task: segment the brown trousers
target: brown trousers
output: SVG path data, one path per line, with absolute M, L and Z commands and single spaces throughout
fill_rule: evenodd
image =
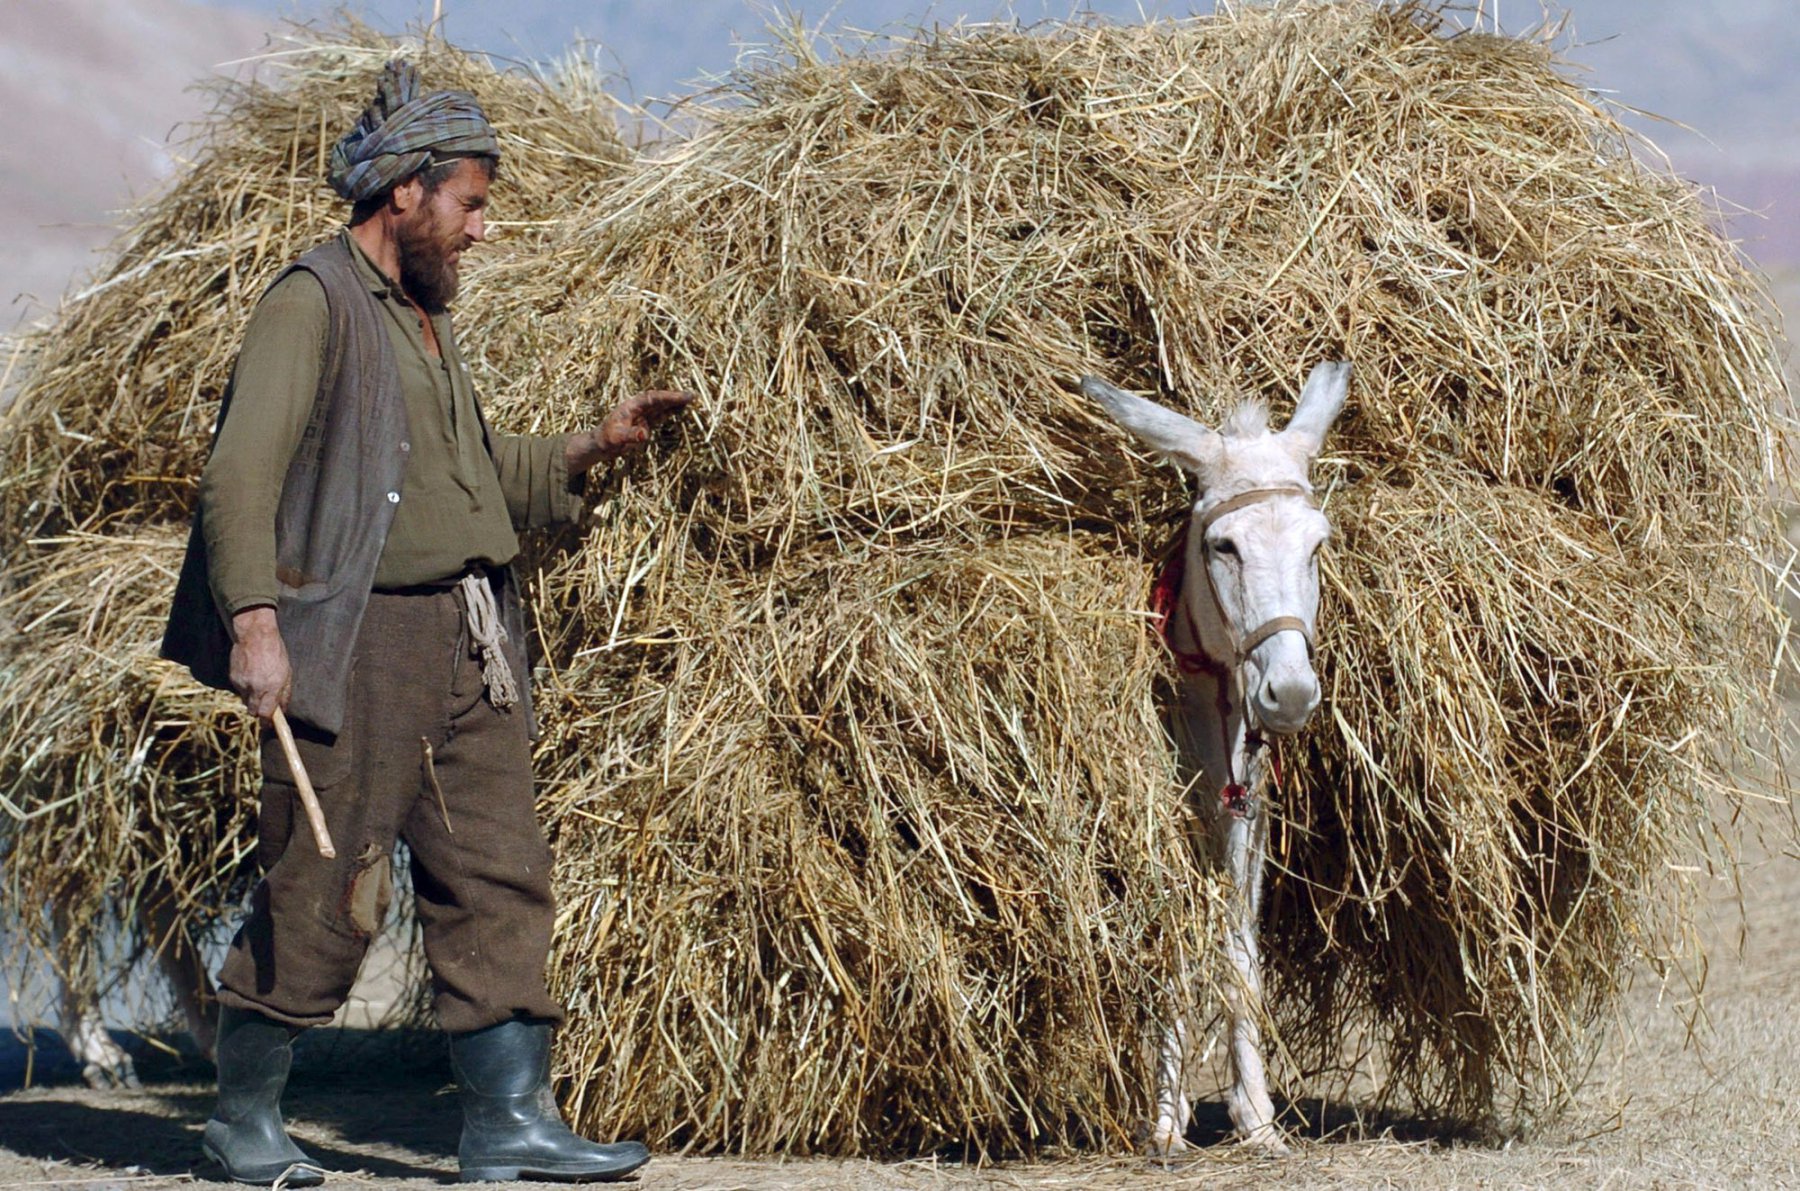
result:
M 372 937 L 385 919 L 393 891 L 390 857 L 397 837 L 410 847 L 415 896 L 440 1024 L 450 1032 L 470 1031 L 518 1017 L 562 1020 L 563 1010 L 549 995 L 543 980 L 553 921 L 549 851 L 534 814 L 529 743 L 522 707 L 500 712 L 488 702 L 457 592 L 448 589 L 420 594 L 373 594 L 365 614 L 352 661 L 346 729 L 333 740 L 294 724 L 301 756 L 316 789 L 338 857 L 321 859 L 278 744 L 265 732 L 257 856 L 265 873 L 220 973 L 220 1002 L 297 1026 L 325 1025 L 348 994 Z

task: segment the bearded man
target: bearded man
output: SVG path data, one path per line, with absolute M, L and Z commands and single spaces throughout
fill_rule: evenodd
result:
M 205 1127 L 203 1149 L 237 1182 L 316 1185 L 324 1172 L 287 1137 L 279 1107 L 298 1030 L 328 1023 L 346 996 L 392 896 L 390 857 L 396 837 L 408 842 L 419 922 L 465 1113 L 459 1156 L 462 1179 L 613 1179 L 648 1160 L 643 1144 L 594 1144 L 572 1134 L 557 1112 L 548 1081 L 551 1034 L 564 1015 L 543 981 L 552 925 L 549 851 L 534 814 L 528 744 L 532 723 L 523 611 L 514 572 L 518 530 L 575 519 L 587 470 L 644 444 L 654 426 L 692 397 L 657 391 L 626 398 L 595 430 L 557 437 L 500 435 L 485 423 L 448 316 L 463 253 L 479 241 L 500 147 L 474 95 L 450 90 L 421 95 L 412 67 L 390 62 L 373 103 L 331 154 L 331 184 L 354 205 L 347 229 L 297 260 L 266 292 L 252 316 L 223 406 L 163 650 L 208 683 L 237 690 L 265 726 L 258 856 L 265 872 L 219 976 L 218 1108 Z M 267 727 L 279 707 L 288 712 L 339 856 L 326 860 L 296 813 L 296 780 Z

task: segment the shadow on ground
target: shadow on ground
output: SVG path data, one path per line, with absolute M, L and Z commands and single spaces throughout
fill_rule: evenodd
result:
M 155 1096 L 155 1110 L 120 1107 L 103 1108 L 75 1102 L 36 1099 L 0 1101 L 0 1147 L 39 1161 L 97 1165 L 134 1174 L 185 1174 L 198 1161 L 200 1130 L 211 1104 L 196 1088 L 192 1096 Z
M 1465 1125 L 1396 1112 L 1377 1110 L 1342 1101 L 1310 1098 L 1287 1102 L 1278 1113 L 1280 1125 L 1294 1137 L 1315 1141 L 1350 1142 L 1380 1140 L 1404 1143 L 1443 1145 L 1479 1141 L 1477 1134 Z M 1199 1101 L 1193 1104 L 1193 1119 L 1184 1137 L 1191 1144 L 1202 1148 L 1230 1146 L 1237 1140 L 1225 1101 Z
M 110 1093 L 108 1105 L 95 1104 L 81 1080 L 79 1068 L 53 1032 L 39 1031 L 36 1035 L 0 1041 L 0 1089 L 19 1089 L 29 1071 L 32 1086 L 0 1100 L 0 1148 L 41 1162 L 78 1163 L 138 1175 L 192 1175 L 203 1180 L 222 1180 L 222 1172 L 202 1159 L 199 1139 L 214 1102 L 211 1065 L 165 1040 L 118 1035 L 137 1063 L 144 1089 Z M 439 1034 L 416 1031 L 316 1030 L 301 1036 L 283 1109 L 301 1145 L 328 1170 L 363 1172 L 370 1177 L 451 1180 L 461 1120 Z

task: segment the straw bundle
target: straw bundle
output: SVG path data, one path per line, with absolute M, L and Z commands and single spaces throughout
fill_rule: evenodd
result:
M 1761 579 L 1781 379 L 1756 284 L 1687 190 L 1634 162 L 1623 130 L 1533 44 L 1446 32 L 1428 10 L 1298 4 L 1141 28 L 962 29 L 827 63 L 808 57 L 738 74 L 707 129 L 570 210 L 533 258 L 495 261 L 464 305 L 512 346 L 487 383 L 497 422 L 519 431 L 589 426 L 621 392 L 674 385 L 705 401 L 646 465 L 617 479 L 585 537 L 540 543 L 529 567 L 541 641 L 542 799 L 561 860 L 555 983 L 576 1011 L 558 1060 L 579 1125 L 710 1147 L 849 1151 L 962 1144 L 990 1153 L 1052 1139 L 1118 1145 L 1146 1107 L 1153 1022 L 1207 996 L 1215 890 L 1193 871 L 1154 699 L 1163 661 L 1141 632 L 1148 566 L 1188 498 L 1058 383 L 1095 370 L 1215 422 L 1240 394 L 1286 403 L 1316 359 L 1353 360 L 1352 404 L 1317 471 L 1339 538 L 1326 560 L 1321 658 L 1328 705 L 1285 757 L 1267 921 L 1280 1072 L 1370 1075 L 1379 1094 L 1459 1117 L 1555 1105 L 1574 1085 L 1587 1028 L 1635 956 L 1662 957 L 1678 940 L 1690 866 L 1775 622 Z M 88 462 L 31 491 L 88 492 L 86 510 L 120 509 Z M 204 432 L 163 417 L 155 429 L 190 458 Z M 209 328 L 228 353 L 237 324 Z
M 42 941 L 47 906 L 58 910 L 64 945 L 49 952 L 76 986 L 100 976 L 93 963 L 117 914 L 129 918 L 144 894 L 175 899 L 164 911 L 172 920 L 202 920 L 241 895 L 254 836 L 256 773 L 255 731 L 246 728 L 239 700 L 199 687 L 157 655 L 186 536 L 170 528 L 116 536 L 77 535 L 49 542 L 14 565 L 5 599 L 6 631 L 0 656 L 0 804 L 6 813 L 4 898 L 26 941 Z
M 1429 11 L 1341 3 L 1275 7 L 1150 28 L 965 29 L 830 63 L 807 58 L 739 76 L 708 129 L 606 195 L 549 248 L 551 267 L 521 265 L 494 290 L 550 349 L 496 404 L 541 428 L 591 423 L 612 394 L 670 383 L 702 392 L 705 407 L 666 457 L 621 484 L 583 544 L 545 558 L 537 588 L 554 734 L 541 752 L 568 913 L 554 962 L 561 990 L 584 1010 L 566 1036 L 563 1066 L 584 1124 L 706 1145 L 848 1150 L 961 1142 L 1003 1147 L 1132 1119 L 1148 1092 L 1139 1016 L 1108 1017 L 1182 962 L 1180 929 L 1143 930 L 1136 898 L 1165 909 L 1169 860 L 1114 867 L 1095 841 L 1043 852 L 1065 804 L 1101 823 L 1174 815 L 1175 789 L 1121 760 L 1166 749 L 1140 705 L 1158 656 L 1089 627 L 1119 610 L 1118 557 L 1149 556 L 1187 500 L 1173 475 L 1144 466 L 1057 382 L 1097 370 L 1214 421 L 1243 393 L 1283 408 L 1315 360 L 1355 361 L 1351 406 L 1318 470 L 1341 541 L 1326 562 L 1323 712 L 1286 759 L 1268 923 L 1279 1066 L 1293 1091 L 1366 1076 L 1387 1101 L 1467 1120 L 1555 1109 L 1578 1081 L 1589 1028 L 1637 957 L 1672 953 L 1716 798 L 1733 798 L 1722 770 L 1778 628 L 1762 576 L 1780 376 L 1760 291 L 1690 190 L 1634 161 L 1625 131 L 1536 44 L 1446 31 Z M 959 575 L 975 558 L 1013 598 L 1055 590 L 1043 645 L 1013 646 Z M 1075 884 L 1059 921 L 967 904 L 969 888 L 1038 890 L 1099 863 L 1125 884 L 1117 901 Z M 1066 969 L 1063 923 L 1081 923 L 1102 979 L 1075 1013 L 1032 1014 Z M 943 986 L 900 979 L 939 933 L 933 956 L 981 955 Z M 1105 1052 L 1126 1067 L 1055 1068 L 1046 1056 Z M 918 652 L 873 647 L 858 626 L 883 623 Z M 960 660 L 991 648 L 1020 651 L 999 671 Z M 927 592 L 954 637 L 914 622 Z M 933 578 L 907 587 L 885 579 L 900 559 Z M 997 992 L 1021 1017 L 987 1017 Z M 1119 950 L 1155 938 L 1147 963 Z M 974 781 L 958 744 L 988 765 Z M 1002 952 L 985 941 L 1021 921 Z
M 1151 708 L 1156 648 L 1130 610 L 1142 600 L 1142 568 L 1092 543 L 1050 536 L 966 547 L 820 549 L 755 572 L 689 578 L 626 614 L 663 634 L 545 683 L 556 733 L 540 744 L 563 889 L 555 965 L 573 1016 L 560 1055 L 577 1115 L 676 1142 L 757 1150 L 925 1150 L 947 1143 L 1042 1136 L 1113 1148 L 1131 1141 L 1144 1062 L 1136 1047 L 1178 986 L 1207 980 L 1218 899 L 1191 866 L 1179 800 L 1161 796 L 1174 781 Z

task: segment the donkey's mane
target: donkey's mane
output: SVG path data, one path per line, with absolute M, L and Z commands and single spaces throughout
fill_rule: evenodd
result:
M 1266 403 L 1259 398 L 1246 398 L 1237 403 L 1225 418 L 1221 426 L 1221 433 L 1228 438 L 1247 438 L 1259 436 L 1267 432 L 1269 413 Z

